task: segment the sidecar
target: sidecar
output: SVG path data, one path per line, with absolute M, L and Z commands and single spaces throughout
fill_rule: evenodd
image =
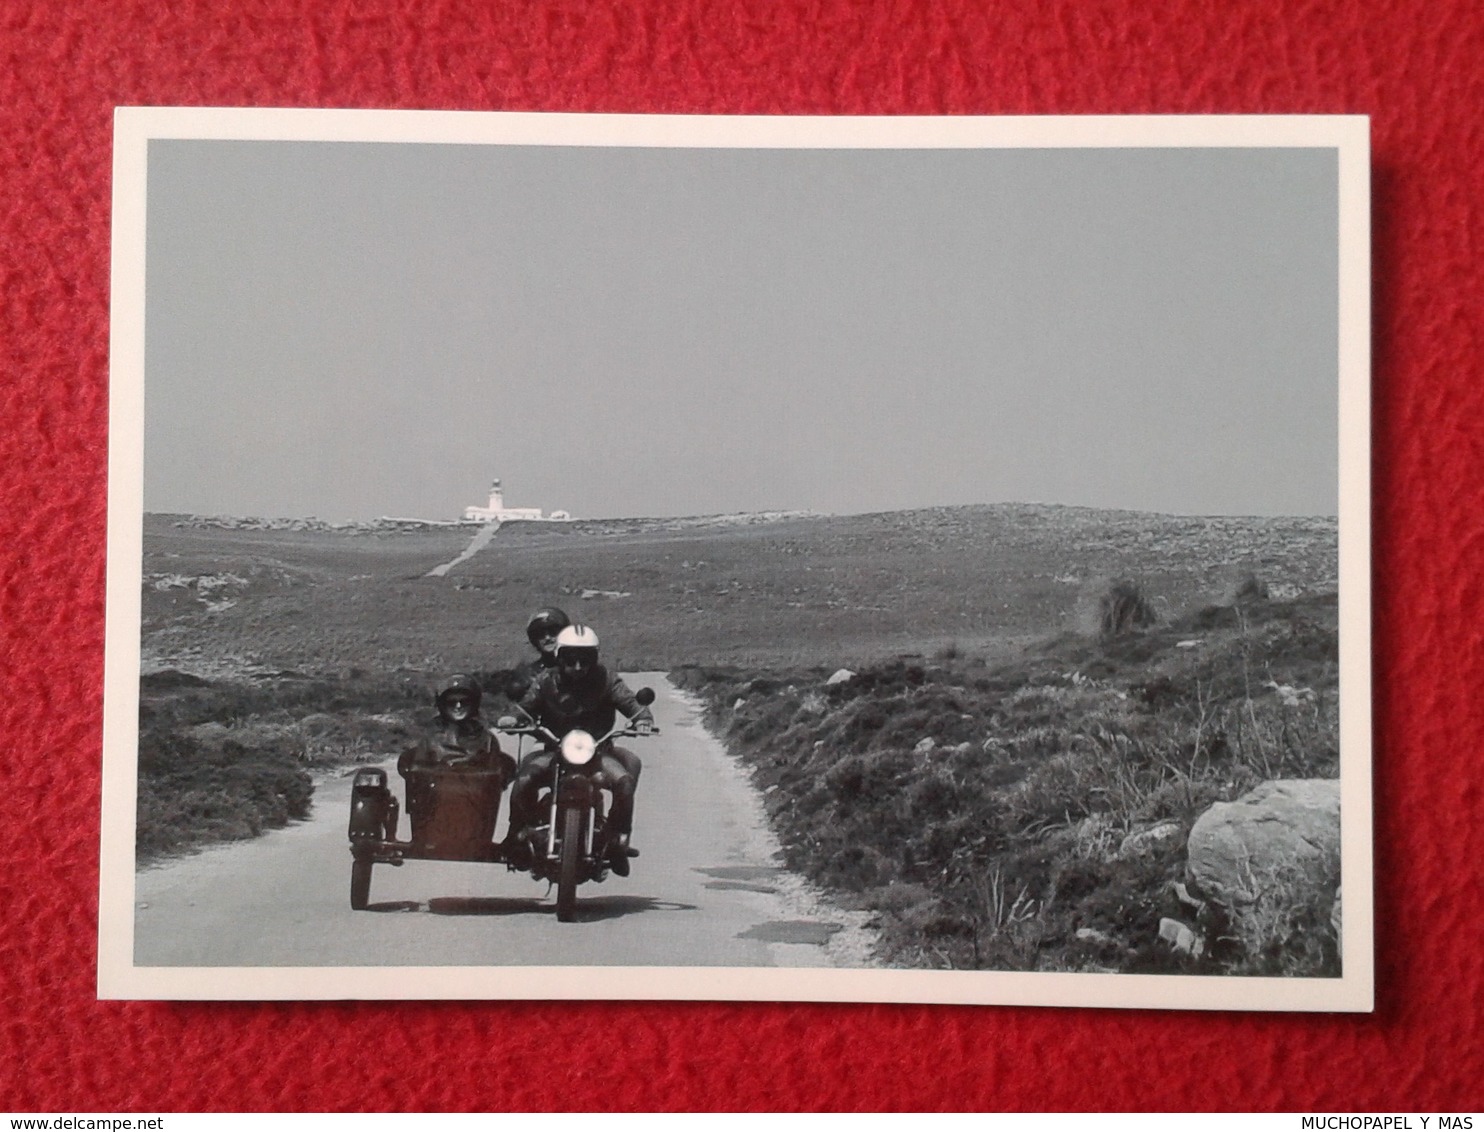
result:
M 453 765 L 409 766 L 404 772 L 410 830 L 408 840 L 398 839 L 401 807 L 384 770 L 376 766 L 356 770 L 352 785 L 348 834 L 353 857 L 350 899 L 352 910 L 363 910 L 368 906 L 372 871 L 377 863 L 399 867 L 408 859 L 445 860 L 498 863 L 505 860 L 493 837 L 508 776 L 500 769 Z

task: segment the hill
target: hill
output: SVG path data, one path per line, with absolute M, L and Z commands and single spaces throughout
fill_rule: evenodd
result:
M 178 667 L 204 675 L 286 669 L 319 673 L 365 670 L 426 672 L 511 665 L 524 657 L 523 624 L 531 609 L 554 602 L 597 627 L 615 660 L 624 667 L 668 669 L 683 664 L 847 664 L 948 647 L 1003 656 L 1033 640 L 1077 626 L 1085 599 L 1109 575 L 1135 575 L 1167 617 L 1219 596 L 1238 567 L 1255 569 L 1281 597 L 1335 586 L 1337 529 L 1333 518 L 1197 518 L 1050 506 L 1005 504 L 850 516 L 740 516 L 505 524 L 486 548 L 439 579 L 426 572 L 457 557 L 471 539 L 468 528 L 365 530 L 228 529 L 179 517 L 146 516 L 143 645 L 147 667 Z

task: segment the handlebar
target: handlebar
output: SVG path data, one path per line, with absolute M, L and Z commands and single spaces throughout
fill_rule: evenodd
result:
M 560 746 L 561 738 L 545 726 L 533 720 L 523 724 L 513 716 L 506 716 L 497 721 L 496 729 L 506 734 L 517 735 L 529 735 L 543 740 L 555 746 Z M 611 729 L 603 736 L 595 740 L 595 745 L 600 745 L 615 738 L 632 737 L 646 737 L 659 734 L 659 729 L 650 721 L 626 721 Z
M 601 742 L 611 738 L 620 737 L 646 737 L 659 734 L 661 730 L 650 721 L 642 721 L 636 724 L 631 721 L 626 725 L 617 727 L 606 736 Z

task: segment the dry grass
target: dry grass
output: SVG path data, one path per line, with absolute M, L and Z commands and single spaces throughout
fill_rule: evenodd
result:
M 407 741 L 426 696 L 419 680 L 375 680 L 364 675 L 318 681 L 289 675 L 253 681 L 207 679 L 169 670 L 144 677 L 141 689 L 138 805 L 136 843 L 142 860 L 209 842 L 247 838 L 310 815 L 314 771 L 389 757 Z
M 1320 913 L 1303 910 L 1286 935 L 1278 907 L 1261 911 L 1275 926 L 1245 946 L 1196 961 L 1174 955 L 1157 940 L 1159 917 L 1181 915 L 1171 885 L 1182 876 L 1185 839 L 1195 818 L 1217 800 L 1230 800 L 1265 778 L 1337 776 L 1336 607 L 1333 596 L 1255 605 L 1247 614 L 1212 627 L 1206 610 L 1139 634 L 1137 642 L 1066 637 L 1009 662 L 962 656 L 925 662 L 903 659 L 863 669 L 849 684 L 824 687 L 825 669 L 759 672 L 743 669 L 687 669 L 675 675 L 708 699 L 713 725 L 753 768 L 792 865 L 878 911 L 897 961 L 1002 969 L 1255 970 L 1327 974 L 1322 948 L 1298 943 L 1300 928 Z M 1128 836 L 1164 824 L 1167 835 L 1136 851 L 1121 852 Z M 1114 940 L 1089 949 L 1085 939 Z
M 553 602 L 599 628 L 620 667 L 666 669 L 685 664 L 740 664 L 771 668 L 884 661 L 900 654 L 1006 656 L 1051 633 L 1078 628 L 1078 597 L 1095 577 L 1137 577 L 1155 611 L 1179 610 L 1223 591 L 1231 562 L 1249 560 L 1307 592 L 1328 584 L 1337 571 L 1333 519 L 1192 518 L 1045 506 L 1006 504 L 842 517 L 784 517 L 769 522 L 698 525 L 680 519 L 505 525 L 490 546 L 443 578 L 424 577 L 433 566 L 453 559 L 469 541 L 468 531 L 382 532 L 242 531 L 177 527 L 159 516 L 146 518 L 144 574 L 185 579 L 233 575 L 246 583 L 227 596 L 235 604 L 213 612 L 192 585 L 143 592 L 145 648 L 168 664 L 184 656 L 234 656 L 263 668 L 324 674 L 348 671 L 453 670 L 514 665 L 524 658 L 523 625 L 531 610 Z M 629 594 L 624 598 L 581 597 L 603 592 Z

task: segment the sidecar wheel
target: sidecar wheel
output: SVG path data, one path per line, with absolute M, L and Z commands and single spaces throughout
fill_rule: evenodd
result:
M 570 922 L 576 918 L 576 895 L 578 880 L 578 867 L 583 847 L 582 826 L 583 812 L 574 807 L 564 811 L 562 827 L 562 843 L 557 901 L 557 917 L 560 922 Z
M 351 877 L 350 902 L 352 910 L 361 911 L 368 908 L 373 861 L 356 859 L 353 863 Z

